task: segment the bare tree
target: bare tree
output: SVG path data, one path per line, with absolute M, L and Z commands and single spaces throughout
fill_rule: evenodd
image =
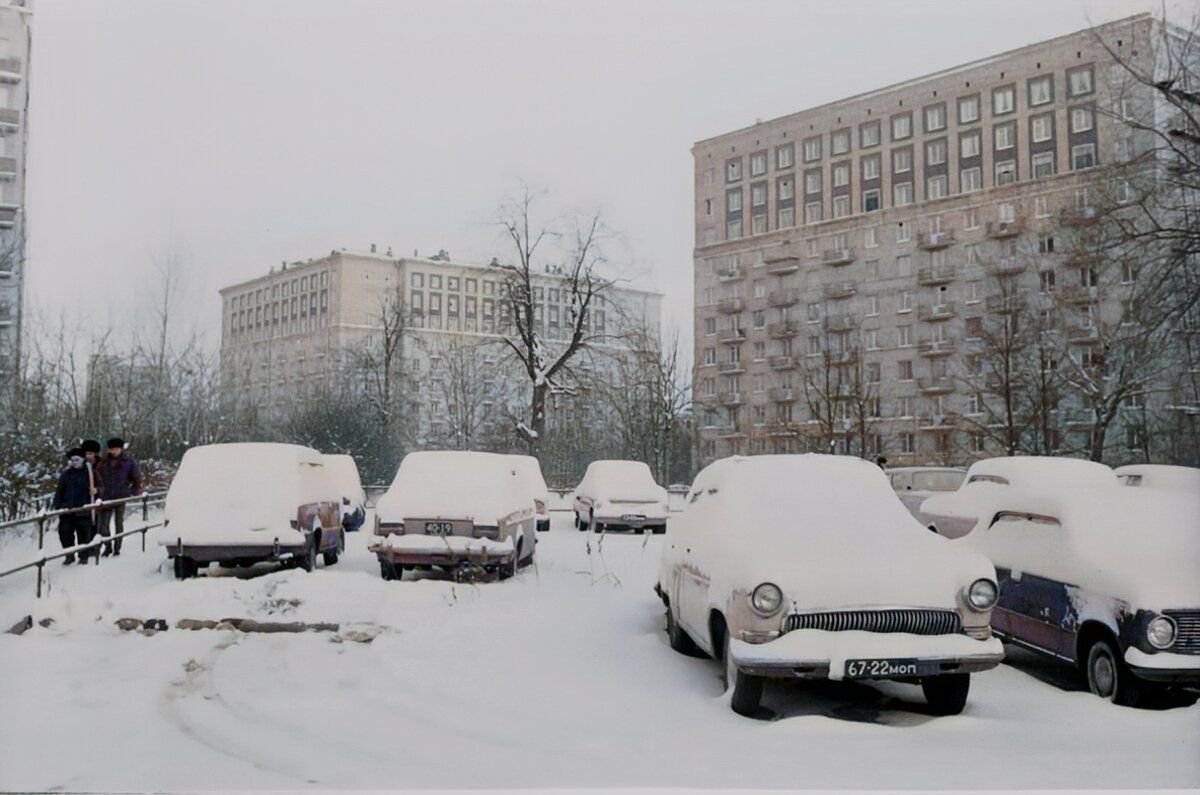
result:
M 411 374 L 406 371 L 406 345 L 409 336 L 411 315 L 404 299 L 403 284 L 397 283 L 395 289 L 381 296 L 374 330 L 363 343 L 350 353 L 346 377 L 362 385 L 367 403 L 374 413 L 378 426 L 388 438 L 400 443 L 408 438 L 412 417 L 410 396 L 412 392 Z
M 866 458 L 871 454 L 869 441 L 878 419 L 879 384 L 867 376 L 856 324 L 852 328 L 844 318 L 828 318 L 825 330 L 819 337 L 820 356 L 809 356 L 803 367 L 803 388 L 806 407 L 817 432 L 811 448 L 827 453 L 835 450 L 838 442 L 842 442 L 844 450 Z

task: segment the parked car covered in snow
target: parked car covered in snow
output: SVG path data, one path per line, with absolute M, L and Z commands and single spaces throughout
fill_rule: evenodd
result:
M 352 456 L 344 454 L 324 454 L 324 458 L 326 469 L 336 489 L 341 496 L 341 505 L 340 510 L 343 528 L 350 533 L 360 529 L 365 520 L 366 510 L 366 495 L 362 486 L 357 466 Z
M 245 566 L 264 561 L 275 561 L 312 571 L 320 554 L 327 565 L 335 564 L 345 544 L 340 515 L 340 499 L 326 471 L 322 454 L 310 448 L 296 445 L 267 443 L 237 443 L 200 446 L 190 449 L 184 455 L 167 494 L 161 544 L 165 546 L 177 578 L 186 579 L 215 561 L 223 566 Z
M 512 455 L 518 478 L 528 490 L 534 503 L 536 526 L 537 532 L 546 532 L 550 530 L 549 501 L 549 494 L 538 459 L 531 456 L 517 455 Z
M 1200 686 L 1200 533 L 1195 532 L 1200 510 L 1200 493 L 1136 488 L 1061 490 L 1041 489 L 1010 493 L 996 503 L 996 514 L 957 543 L 988 555 L 996 567 L 1001 592 L 992 616 L 992 627 L 999 637 L 1080 667 L 1092 692 L 1120 704 L 1136 705 L 1148 691 L 1162 685 Z
M 935 493 L 953 492 L 961 486 L 966 476 L 966 470 L 960 468 L 944 467 L 917 467 L 900 467 L 888 469 L 887 473 L 893 489 L 901 501 L 913 516 L 917 516 L 922 502 Z
M 508 578 L 533 560 L 536 538 L 534 506 L 526 484 L 519 477 L 517 467 L 511 456 L 473 451 L 425 451 L 406 454 L 390 487 L 375 507 L 375 536 L 368 548 L 376 554 L 384 580 L 399 579 L 405 568 L 439 568 L 461 575 L 474 569 Z
M 1100 463 L 1075 458 L 1032 456 L 1011 456 L 985 459 L 972 464 L 967 472 L 965 481 L 956 491 L 936 494 L 923 501 L 919 507 L 917 517 L 922 523 L 939 534 L 949 538 L 958 538 L 970 532 L 982 518 L 990 519 L 994 511 L 991 503 L 1010 492 L 1033 488 L 1054 488 L 1066 490 L 1085 488 L 1106 488 L 1120 485 L 1112 469 Z
M 765 679 L 899 680 L 920 683 L 932 710 L 943 715 L 960 712 L 966 703 L 971 673 L 996 667 L 1004 656 L 1001 643 L 990 636 L 989 615 L 997 595 L 994 569 L 985 557 L 928 532 L 897 501 L 885 474 L 874 465 L 852 457 L 809 454 L 737 457 L 718 460 L 697 475 L 685 510 L 674 518 L 664 546 L 657 590 L 665 605 L 670 646 L 683 653 L 699 650 L 723 661 L 734 710 L 745 715 L 757 708 Z
M 1121 466 L 1114 470 L 1120 481 L 1127 486 L 1183 491 L 1195 494 L 1200 492 L 1200 468 L 1182 466 L 1141 464 Z
M 656 534 L 665 533 L 669 508 L 667 491 L 656 483 L 648 465 L 643 462 L 615 460 L 601 460 L 590 463 L 584 476 L 575 490 L 573 504 L 576 527 L 582 531 L 592 526 L 597 533 L 616 527 L 626 527 L 641 533 L 648 527 Z

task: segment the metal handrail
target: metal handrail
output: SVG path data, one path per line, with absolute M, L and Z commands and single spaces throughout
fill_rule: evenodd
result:
M 100 510 L 110 507 L 140 501 L 142 509 L 142 521 L 148 521 L 148 508 L 151 503 L 157 504 L 165 501 L 166 492 L 154 492 L 113 500 L 97 502 L 74 508 L 61 509 L 44 512 L 34 516 L 9 521 L 0 523 L 0 530 L 5 530 L 24 525 L 36 523 L 38 527 L 38 548 L 42 549 L 44 545 L 44 537 L 46 520 L 66 515 L 71 515 Z
M 36 596 L 40 599 L 42 594 L 43 570 L 47 562 L 69 556 L 74 556 L 79 552 L 91 549 L 96 551 L 92 555 L 97 566 L 100 562 L 99 547 L 121 538 L 138 533 L 142 534 L 142 552 L 146 551 L 146 531 L 163 526 L 163 522 L 157 522 L 109 536 L 97 535 L 92 541 L 66 548 L 57 554 L 45 555 L 39 559 L 5 571 L 0 572 L 1 578 L 35 567 L 37 568 L 37 591 Z

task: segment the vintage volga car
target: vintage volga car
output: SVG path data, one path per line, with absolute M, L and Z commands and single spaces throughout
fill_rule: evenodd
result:
M 533 456 L 512 455 L 518 478 L 529 491 L 534 504 L 537 532 L 546 532 L 550 530 L 549 501 L 548 491 L 539 462 Z
M 656 534 L 665 533 L 669 508 L 667 491 L 656 483 L 648 465 L 638 461 L 598 460 L 589 465 L 582 480 L 575 490 L 574 501 L 575 523 L 579 530 L 586 530 L 590 525 L 597 532 L 618 527 L 626 527 L 641 533 L 648 527 Z
M 918 515 L 919 507 L 924 500 L 936 493 L 952 492 L 958 489 L 965 480 L 966 470 L 948 467 L 899 467 L 886 470 L 892 486 L 901 501 L 914 517 Z
M 1120 484 L 1111 468 L 1096 462 L 1062 457 L 1013 456 L 987 459 L 976 462 L 968 469 L 965 482 L 956 491 L 936 494 L 922 501 L 916 518 L 939 534 L 949 538 L 958 538 L 970 532 L 982 517 L 990 518 L 992 514 L 991 502 L 1011 491 L 1020 491 L 1027 488 L 1055 488 L 1065 490 L 1116 487 Z
M 674 518 L 665 541 L 657 590 L 665 604 L 670 645 L 684 654 L 699 649 L 723 662 L 733 710 L 744 715 L 756 710 L 766 678 L 879 679 L 920 683 L 933 713 L 958 714 L 966 703 L 971 673 L 996 667 L 1003 658 L 1002 644 L 990 635 L 990 611 L 998 595 L 994 569 L 985 557 L 928 532 L 898 502 L 884 473 L 874 465 L 852 457 L 808 454 L 726 458 L 713 463 L 695 478 L 686 508 Z
M 429 451 L 409 453 L 403 460 L 394 480 L 375 508 L 375 536 L 368 548 L 376 554 L 384 580 L 399 579 L 406 568 L 440 568 L 464 577 L 474 572 L 493 573 L 505 579 L 533 560 L 536 541 L 534 505 L 511 456 L 469 451 Z
M 161 544 L 165 547 L 178 579 L 190 578 L 214 561 L 224 566 L 245 566 L 271 560 L 312 570 L 320 553 L 328 566 L 336 563 L 345 543 L 340 514 L 340 498 L 325 470 L 322 454 L 304 446 L 266 443 L 238 443 L 200 446 L 187 450 L 168 491 Z
M 991 624 L 997 636 L 1081 667 L 1092 692 L 1120 704 L 1135 705 L 1156 685 L 1200 685 L 1200 534 L 1195 531 L 1200 511 L 1200 493 L 1134 488 L 1107 488 L 1092 490 L 1029 490 L 1014 492 L 997 504 L 992 518 L 955 543 L 986 554 L 995 564 L 1001 593 Z
M 1170 465 L 1155 465 L 1144 464 L 1122 466 L 1115 469 L 1115 473 L 1122 483 L 1127 486 L 1155 488 L 1200 493 L 1200 468 Z
M 351 532 L 359 530 L 364 522 L 366 513 L 366 495 L 362 486 L 357 465 L 352 456 L 344 454 L 324 454 L 324 458 L 326 469 L 334 485 L 341 497 L 341 507 L 342 525 L 346 531 Z

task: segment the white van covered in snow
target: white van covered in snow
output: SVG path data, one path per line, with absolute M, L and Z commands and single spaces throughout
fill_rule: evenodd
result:
M 426 451 L 406 454 L 391 485 L 375 506 L 375 536 L 369 549 L 377 555 L 384 580 L 399 579 L 405 568 L 441 568 L 461 576 L 475 569 L 508 578 L 533 560 L 536 538 L 534 506 L 526 483 L 521 480 L 512 456 L 472 451 Z
M 264 443 L 209 444 L 186 451 L 167 494 L 161 543 L 174 563 L 176 578 L 186 579 L 215 561 L 224 566 L 248 565 L 265 561 L 275 561 L 312 570 L 320 553 L 328 566 L 336 563 L 345 543 L 340 516 L 340 498 L 327 475 L 321 453 L 299 445 Z
M 546 532 L 550 530 L 549 503 L 549 495 L 539 461 L 532 456 L 518 455 L 512 455 L 518 478 L 528 490 L 534 503 L 537 532 Z
M 657 484 L 648 465 L 643 462 L 618 460 L 599 460 L 589 465 L 582 480 L 575 490 L 573 506 L 577 528 L 582 531 L 592 526 L 597 533 L 615 527 L 628 527 L 640 533 L 648 527 L 656 534 L 665 533 L 669 508 L 667 490 Z

